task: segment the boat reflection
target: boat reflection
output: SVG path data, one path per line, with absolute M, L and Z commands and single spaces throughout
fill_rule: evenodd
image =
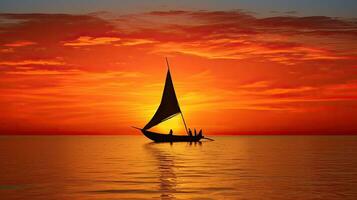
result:
M 176 194 L 188 194 L 193 192 L 190 190 L 184 189 L 178 186 L 180 184 L 179 179 L 177 175 L 179 167 L 179 162 L 183 159 L 173 152 L 177 151 L 179 149 L 193 146 L 193 147 L 202 145 L 202 142 L 173 143 L 157 143 L 153 142 L 151 143 L 147 143 L 144 145 L 144 149 L 153 156 L 157 163 L 157 170 L 159 174 L 158 176 L 159 182 L 159 186 L 160 198 L 165 200 L 176 199 Z
M 174 199 L 175 197 L 174 195 L 176 191 L 177 179 L 176 175 L 174 171 L 175 165 L 175 156 L 166 151 L 162 150 L 166 147 L 169 147 L 168 144 L 162 144 L 156 143 L 152 142 L 154 143 L 148 143 L 144 145 L 145 149 L 151 154 L 155 157 L 154 158 L 158 161 L 159 183 L 160 181 L 159 190 L 161 194 L 161 196 L 160 194 L 161 199 L 169 200 L 170 199 Z M 159 148 L 162 147 L 164 148 Z

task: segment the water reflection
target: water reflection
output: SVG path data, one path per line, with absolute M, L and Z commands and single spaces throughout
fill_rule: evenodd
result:
M 179 181 L 179 177 L 184 178 L 186 173 L 186 170 L 191 170 L 189 166 L 192 160 L 189 156 L 185 155 L 178 154 L 178 152 L 184 151 L 188 151 L 194 153 L 196 147 L 201 147 L 203 142 L 191 142 L 189 143 L 148 143 L 144 144 L 144 149 L 151 155 L 152 155 L 156 162 L 156 166 L 158 174 L 160 198 L 165 200 L 172 199 L 176 199 L 178 194 L 183 195 L 191 195 L 198 192 L 192 188 L 188 187 L 178 187 L 179 183 L 181 186 L 186 184 L 187 182 Z M 192 168 L 192 171 L 187 174 L 191 178 L 197 176 L 196 172 Z M 181 171 L 177 170 L 181 167 Z
M 219 137 L 215 142 L 162 144 L 150 143 L 144 138 L 138 136 L 64 137 L 18 137 L 0 138 L 0 197 L 7 200 L 28 199 L 86 199 L 99 200 L 106 199 L 111 200 L 124 199 L 162 199 L 166 200 L 179 199 L 209 200 L 214 199 L 314 199 L 356 199 L 357 177 L 357 154 L 357 136 L 309 136 L 261 136 Z
M 171 153 L 166 152 L 159 148 L 159 146 L 167 145 L 169 144 L 148 143 L 144 145 L 144 146 L 147 151 L 150 152 L 157 161 L 157 167 L 159 174 L 159 190 L 161 194 L 160 196 L 161 198 L 167 200 L 176 198 L 175 197 L 176 187 L 177 183 L 177 179 L 176 175 L 174 171 L 175 165 L 175 156 L 170 154 Z

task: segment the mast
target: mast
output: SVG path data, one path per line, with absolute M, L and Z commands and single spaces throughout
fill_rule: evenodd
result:
M 182 112 L 180 108 L 180 113 L 185 127 L 186 133 L 189 134 L 187 126 Z M 170 69 L 167 57 L 165 57 L 168 69 L 170 72 Z

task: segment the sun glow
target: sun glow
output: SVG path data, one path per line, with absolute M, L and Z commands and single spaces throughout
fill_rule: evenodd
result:
M 179 135 L 186 134 L 186 132 L 182 118 L 180 114 L 179 114 L 168 120 L 161 123 L 155 127 L 152 128 L 153 131 L 155 131 L 166 134 L 167 132 L 168 134 L 171 128 L 173 130 L 173 134 Z

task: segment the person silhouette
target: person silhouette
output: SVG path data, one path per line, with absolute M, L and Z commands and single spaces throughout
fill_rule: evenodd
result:
M 199 137 L 202 137 L 202 130 L 201 128 L 198 134 Z
M 188 129 L 188 134 L 191 138 L 192 137 L 192 133 L 191 129 Z
M 194 135 L 196 138 L 197 134 L 196 129 L 194 129 Z
M 171 128 L 169 134 L 169 135 L 173 135 L 173 132 Z

